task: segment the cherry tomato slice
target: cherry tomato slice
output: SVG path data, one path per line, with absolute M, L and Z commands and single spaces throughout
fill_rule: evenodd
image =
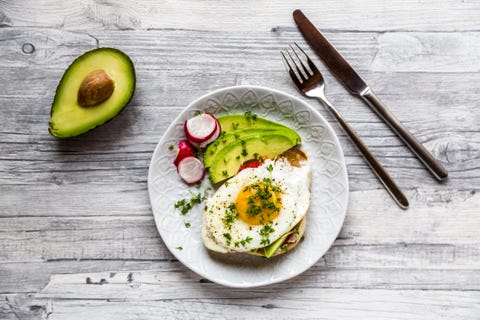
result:
M 243 169 L 250 168 L 255 168 L 259 166 L 260 166 L 261 163 L 258 161 L 252 161 L 244 164 L 240 167 L 238 172 L 242 171 Z

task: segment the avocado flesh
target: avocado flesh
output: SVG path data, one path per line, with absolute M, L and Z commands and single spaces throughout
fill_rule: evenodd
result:
M 246 161 L 256 157 L 267 158 L 272 158 L 280 154 L 298 144 L 301 141 L 293 141 L 287 136 L 275 133 L 251 136 L 237 140 L 224 147 L 216 156 L 210 168 L 210 178 L 213 183 L 217 183 L 235 175 L 236 175 L 241 165 Z
M 209 145 L 204 154 L 204 159 L 203 159 L 205 167 L 210 167 L 221 150 L 226 147 L 231 143 L 239 139 L 244 139 L 250 137 L 257 136 L 261 136 L 267 134 L 277 134 L 284 135 L 294 142 L 296 141 L 300 141 L 300 138 L 296 132 L 292 130 L 287 127 L 279 126 L 274 127 L 254 128 L 242 129 L 226 132 L 219 137 L 216 141 Z
M 263 248 L 264 254 L 264 255 L 266 258 L 270 258 L 281 246 L 288 236 L 296 232 L 296 229 L 292 230 L 293 231 L 288 232 L 282 236 L 274 242 L 268 246 Z
M 225 115 L 217 118 L 220 124 L 223 132 L 228 132 L 240 129 L 253 128 L 263 128 L 286 127 L 278 123 L 259 117 L 255 115 L 246 113 L 247 114 L 239 114 Z
M 272 256 L 276 253 L 278 249 L 280 249 L 282 245 L 288 237 L 290 235 L 298 232 L 301 222 L 299 222 L 293 229 L 283 235 L 278 239 L 268 246 L 264 247 L 263 250 L 264 255 L 266 258 L 270 258 Z
M 126 106 L 133 96 L 136 81 L 134 67 L 132 62 L 128 56 L 119 50 L 111 48 L 99 48 L 88 52 L 77 58 L 66 70 L 57 88 L 51 111 L 51 116 L 49 124 L 49 131 L 54 137 L 63 138 L 77 136 L 103 124 L 117 115 Z M 112 94 L 107 100 L 94 106 L 86 107 L 80 106 L 77 101 L 77 97 L 80 86 L 85 77 L 95 70 L 104 70 L 111 78 L 114 82 L 114 89 Z

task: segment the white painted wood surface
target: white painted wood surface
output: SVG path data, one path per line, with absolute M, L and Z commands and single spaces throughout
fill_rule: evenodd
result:
M 174 1 L 17 0 L 0 2 L 0 223 L 0 319 L 217 319 L 228 318 L 305 319 L 480 319 L 480 113 L 480 27 L 480 1 L 383 1 L 379 0 L 349 1 L 206 1 L 196 0 Z M 395 206 L 327 112 L 311 101 L 334 126 L 344 149 L 350 180 L 350 201 L 345 224 L 335 244 L 319 262 L 300 276 L 280 284 L 247 290 L 223 288 L 198 277 L 174 259 L 162 242 L 154 225 L 146 185 L 149 161 L 156 144 L 172 119 L 192 100 L 216 88 L 239 84 L 255 84 L 277 88 L 299 96 L 285 74 L 277 52 L 294 41 L 306 46 L 290 15 L 294 8 L 302 8 L 413 133 L 444 163 L 450 174 L 447 182 L 438 184 L 386 126 L 368 108 L 344 90 L 315 56 L 327 82 L 327 94 L 388 169 L 412 202 L 406 213 Z M 97 46 L 117 47 L 132 56 L 137 72 L 137 88 L 134 99 L 124 112 L 110 123 L 84 136 L 60 142 L 49 136 L 47 127 L 54 90 L 65 68 L 78 55 Z

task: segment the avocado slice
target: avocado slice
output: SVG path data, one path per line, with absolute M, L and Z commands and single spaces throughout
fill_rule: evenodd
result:
M 267 246 L 263 248 L 263 252 L 265 257 L 268 258 L 272 257 L 283 244 L 288 237 L 289 235 L 300 232 L 299 231 L 299 229 L 301 222 L 300 222 L 288 232 L 283 235 L 278 239 L 268 246 Z
M 218 153 L 210 167 L 210 178 L 213 183 L 217 183 L 235 175 L 238 171 L 241 165 L 246 161 L 255 158 L 255 156 L 265 158 L 272 158 L 280 154 L 298 144 L 300 140 L 293 141 L 287 136 L 278 132 L 274 133 L 265 133 L 253 136 L 249 136 L 231 143 L 226 146 Z
M 236 140 L 254 136 L 260 136 L 266 134 L 279 134 L 287 136 L 292 142 L 296 142 L 301 140 L 298 134 L 293 130 L 287 127 L 281 126 L 276 127 L 254 128 L 240 129 L 228 132 L 224 132 L 218 139 L 209 145 L 205 151 L 203 160 L 206 168 L 210 167 L 214 161 L 219 152 L 225 147 L 227 147 L 231 143 L 236 141 Z M 255 156 L 251 157 L 255 159 Z
M 223 132 L 228 132 L 240 129 L 253 128 L 266 128 L 281 127 L 285 127 L 284 125 L 262 118 L 252 113 L 247 112 L 243 114 L 237 114 L 225 115 L 217 118 L 220 124 Z
M 264 255 L 266 258 L 270 258 L 281 246 L 288 236 L 298 231 L 295 228 L 288 232 L 283 235 L 278 239 L 274 242 L 268 246 L 263 248 L 264 254 Z
M 77 136 L 103 124 L 117 115 L 130 101 L 134 93 L 136 81 L 134 66 L 130 58 L 120 50 L 111 48 L 99 48 L 90 51 L 77 58 L 66 70 L 58 85 L 52 106 L 49 124 L 49 131 L 54 137 L 63 138 Z

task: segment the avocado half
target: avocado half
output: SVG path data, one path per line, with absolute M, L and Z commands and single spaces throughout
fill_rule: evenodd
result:
M 136 81 L 134 66 L 130 58 L 120 50 L 112 48 L 98 48 L 87 52 L 80 56 L 67 68 L 58 85 L 52 106 L 49 127 L 50 134 L 58 138 L 65 138 L 77 136 L 93 129 L 105 123 L 116 116 L 130 101 L 134 94 Z

